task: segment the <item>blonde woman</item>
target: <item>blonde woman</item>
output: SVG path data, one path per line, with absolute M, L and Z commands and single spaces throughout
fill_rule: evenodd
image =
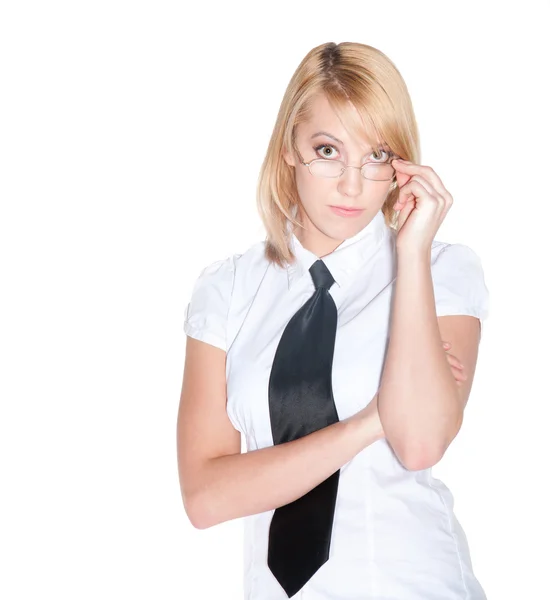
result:
M 417 126 L 407 87 L 395 65 L 380 50 L 358 43 L 327 43 L 312 49 L 300 63 L 286 90 L 259 177 L 257 203 L 268 236 L 245 251 L 207 265 L 196 280 L 186 314 L 187 349 L 177 429 L 179 473 L 184 506 L 191 523 L 201 530 L 232 519 L 244 518 L 244 587 L 247 600 L 281 600 L 292 597 L 308 600 L 484 600 L 486 596 L 474 574 L 465 534 L 454 514 L 452 492 L 430 473 L 459 432 L 475 371 L 482 322 L 488 315 L 488 294 L 479 257 L 468 246 L 433 240 L 454 201 L 434 169 L 421 164 Z M 248 450 L 241 454 L 241 434 Z

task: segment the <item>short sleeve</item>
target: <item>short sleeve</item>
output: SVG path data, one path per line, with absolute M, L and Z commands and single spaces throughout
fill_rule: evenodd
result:
M 483 331 L 483 322 L 489 315 L 489 304 L 490 298 L 488 289 L 485 284 L 484 273 L 480 258 L 471 248 L 462 244 L 448 244 L 439 253 L 432 265 L 432 276 L 437 316 L 454 315 L 470 315 L 480 319 L 481 327 L 481 334 Z
M 225 259 L 216 261 L 203 269 L 196 280 L 185 312 L 184 331 L 189 336 L 215 346 L 226 351 L 226 337 L 227 321 L 233 286 L 235 269 L 234 256 Z

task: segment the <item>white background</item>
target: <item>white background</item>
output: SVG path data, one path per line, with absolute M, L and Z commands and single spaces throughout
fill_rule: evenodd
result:
M 449 486 L 455 497 L 455 512 L 468 537 L 476 575 L 491 600 L 548 597 L 548 359 L 548 268 L 549 2 L 357 2 L 191 3 L 162 1 L 28 2 L 11 0 L 0 8 L 1 364 L 0 471 L 0 597 L 8 599 L 242 599 L 242 519 L 200 531 L 191 526 L 182 506 L 176 462 L 176 422 L 185 353 L 184 313 L 196 276 L 210 262 L 243 252 L 265 235 L 255 205 L 256 181 L 284 91 L 297 65 L 311 48 L 327 41 L 355 41 L 378 47 L 398 66 L 409 87 L 421 133 L 422 163 L 434 167 L 455 201 L 435 239 L 469 244 L 481 257 L 492 308 L 485 326 L 476 375 L 461 432 L 433 473 Z

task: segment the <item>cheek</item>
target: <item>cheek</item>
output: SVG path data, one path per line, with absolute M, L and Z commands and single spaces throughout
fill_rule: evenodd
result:
M 366 184 L 365 191 L 368 196 L 375 198 L 379 198 L 384 197 L 389 193 L 390 189 L 391 182 L 387 182 L 367 181 Z
M 296 177 L 296 184 L 299 196 L 302 202 L 305 206 L 311 206 L 315 204 L 323 204 L 332 187 L 336 187 L 336 184 L 329 179 L 325 180 L 313 176 L 307 171 Z

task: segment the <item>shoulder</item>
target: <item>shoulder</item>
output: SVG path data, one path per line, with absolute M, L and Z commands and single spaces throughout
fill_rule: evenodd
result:
M 243 253 L 235 253 L 222 259 L 218 259 L 204 266 L 195 279 L 194 292 L 197 292 L 203 289 L 207 290 L 220 289 L 231 290 L 236 278 L 250 273 L 254 269 L 262 266 L 265 261 L 264 254 L 264 250 L 265 242 L 258 242 Z
M 431 252 L 431 261 L 432 275 L 439 281 L 463 281 L 463 283 L 474 281 L 484 284 L 484 271 L 480 256 L 470 247 L 464 244 L 433 241 Z
M 226 350 L 227 346 L 227 321 L 235 290 L 239 289 L 239 296 L 243 294 L 243 289 L 256 279 L 255 274 L 260 271 L 265 262 L 264 251 L 265 242 L 259 242 L 251 246 L 245 253 L 235 253 L 222 259 L 216 260 L 205 265 L 195 278 L 190 299 L 186 306 L 184 330 L 186 334 Z
M 432 266 L 438 263 L 441 265 L 446 265 L 466 263 L 475 263 L 481 268 L 481 260 L 478 254 L 470 247 L 464 244 L 458 243 L 450 243 L 434 240 L 432 244 L 431 252 L 432 258 Z
M 470 247 L 464 244 L 456 243 L 447 243 L 434 240 L 431 251 L 431 266 L 437 312 L 438 316 L 457 314 L 465 314 L 475 316 L 482 320 L 487 319 L 489 312 L 489 291 L 486 284 L 484 270 L 480 256 Z

